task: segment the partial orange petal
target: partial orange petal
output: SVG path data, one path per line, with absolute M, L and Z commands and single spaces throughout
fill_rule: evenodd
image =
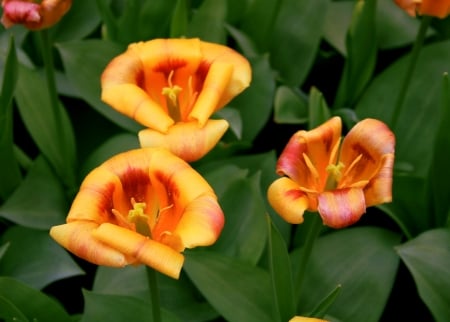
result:
M 184 256 L 178 252 L 169 247 L 130 230 L 108 223 L 104 223 L 97 228 L 93 233 L 94 238 L 98 240 L 102 243 L 126 255 L 136 259 L 140 262 L 155 269 L 156 270 L 175 279 L 178 279 L 184 260 Z
M 321 319 L 308 317 L 295 316 L 295 317 L 289 320 L 289 322 L 327 322 L 329 321 Z
M 364 193 L 367 207 L 392 201 L 392 186 L 393 176 L 394 154 L 387 154 L 382 156 L 380 164 L 380 168 L 377 172 L 377 175 L 373 178 L 372 178 L 368 184 L 364 189 Z
M 355 125 L 344 139 L 342 144 L 340 161 L 344 163 L 346 167 L 343 171 L 344 175 L 339 184 L 340 188 L 350 187 L 353 183 L 360 181 L 370 180 L 377 175 L 381 165 L 382 156 L 386 154 L 393 154 L 395 150 L 395 137 L 392 131 L 381 121 L 373 119 L 365 119 Z M 350 165 L 359 157 L 362 158 L 349 170 Z
M 218 238 L 224 226 L 224 215 L 222 210 L 217 201 L 216 196 L 210 193 L 205 193 L 190 203 L 185 210 L 174 232 L 175 235 L 179 236 L 184 247 L 191 248 L 199 246 L 208 246 L 214 243 Z
M 298 184 L 286 177 L 282 177 L 273 182 L 269 187 L 267 194 L 268 200 L 273 209 L 286 221 L 293 224 L 299 224 L 303 222 L 303 215 L 305 210 L 307 210 L 309 205 L 308 198 L 305 193 L 300 190 Z
M 188 162 L 192 162 L 198 160 L 208 153 L 216 145 L 228 128 L 230 124 L 225 120 L 208 120 L 203 128 L 196 122 L 186 122 L 177 123 L 170 127 L 167 133 L 163 134 L 157 131 L 150 129 L 144 129 L 139 132 L 139 139 L 141 147 L 161 147 L 167 149 L 182 159 Z
M 366 209 L 364 194 L 362 189 L 355 188 L 343 189 L 323 192 L 318 195 L 318 210 L 324 224 L 330 227 L 338 229 L 346 227 L 353 224 L 359 220 L 361 216 L 365 213 Z
M 327 179 L 327 173 L 326 168 L 329 163 L 332 150 L 340 138 L 342 125 L 340 117 L 333 117 L 325 123 L 314 129 L 309 131 L 299 131 L 292 136 L 279 158 L 277 164 L 276 172 L 280 175 L 286 175 L 303 187 L 314 190 L 319 191 L 323 190 Z M 313 167 L 315 169 L 316 177 L 314 174 Z
M 144 88 L 142 83 L 145 78 L 144 64 L 134 50 L 128 50 L 123 54 L 116 57 L 108 64 L 101 77 L 102 92 L 101 97 L 102 101 L 108 104 L 121 113 L 133 119 L 147 127 L 151 127 L 165 133 L 174 122 L 168 115 L 163 106 L 159 103 L 151 98 Z
M 449 15 L 450 11 L 450 1 L 448 0 L 422 0 L 419 9 L 420 14 L 423 15 L 436 16 L 434 17 L 444 18 Z
M 397 5 L 408 13 L 410 16 L 415 17 L 418 6 L 420 6 L 420 4 L 421 0 L 394 0 Z
M 84 221 L 79 221 L 71 223 L 55 226 L 50 229 L 50 235 L 54 240 L 74 254 L 94 264 L 116 267 L 122 267 L 128 264 L 126 259 L 122 252 L 108 246 L 99 241 L 92 236 L 92 232 L 98 227 L 98 224 L 94 222 Z
M 212 114 L 219 109 L 219 102 L 224 94 L 228 84 L 231 80 L 233 70 L 233 66 L 228 63 L 219 63 L 218 62 L 211 64 L 209 69 L 201 91 L 188 117 L 189 120 L 197 120 L 202 127 Z

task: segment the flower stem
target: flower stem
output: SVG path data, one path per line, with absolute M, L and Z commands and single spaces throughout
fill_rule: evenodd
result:
M 320 233 L 322 229 L 323 225 L 321 217 L 317 214 L 313 214 L 310 219 L 310 223 L 302 250 L 299 267 L 298 267 L 296 279 L 295 278 L 296 286 L 296 295 L 297 301 L 300 301 L 300 297 L 305 276 L 306 272 L 306 268 L 316 240 Z
M 420 27 L 413 46 L 408 66 L 406 71 L 404 75 L 403 81 L 400 88 L 396 103 L 394 107 L 393 115 L 391 125 L 392 128 L 394 128 L 398 120 L 399 115 L 412 77 L 418 58 L 420 52 L 425 39 L 426 33 L 431 21 L 432 17 L 430 16 L 423 16 L 421 22 Z
M 160 301 L 158 285 L 157 280 L 157 272 L 152 268 L 148 266 L 146 266 L 147 277 L 149 285 L 150 293 L 152 308 L 153 322 L 161 322 L 161 318 Z

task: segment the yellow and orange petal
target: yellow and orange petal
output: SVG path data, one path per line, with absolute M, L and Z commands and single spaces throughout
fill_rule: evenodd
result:
M 226 120 L 208 120 L 203 128 L 196 122 L 183 122 L 177 123 L 170 127 L 166 134 L 160 132 L 149 128 L 139 131 L 139 140 L 141 147 L 161 147 L 169 150 L 182 159 L 188 162 L 197 161 L 214 148 L 230 126 Z
M 289 320 L 289 322 L 328 322 L 327 320 L 323 320 L 323 319 L 308 317 L 296 316 Z
M 64 247 L 78 256 L 98 265 L 117 266 L 139 263 L 144 263 L 172 277 L 178 276 L 183 261 L 181 253 L 186 247 L 207 246 L 216 241 L 224 225 L 224 216 L 213 190 L 205 180 L 189 164 L 162 148 L 144 148 L 125 152 L 115 156 L 90 172 L 81 185 L 70 210 L 65 224 L 53 227 L 50 232 L 51 236 Z M 150 238 L 142 235 L 137 230 L 135 222 L 130 221 L 128 215 L 142 208 Z M 118 232 L 111 235 L 111 231 Z
M 44 0 L 39 3 L 29 0 L 2 0 L 3 14 L 1 18 L 1 22 L 4 26 L 6 28 L 12 27 L 13 25 L 20 24 L 31 30 L 38 30 L 48 28 L 55 24 L 67 13 L 71 6 L 73 0 Z

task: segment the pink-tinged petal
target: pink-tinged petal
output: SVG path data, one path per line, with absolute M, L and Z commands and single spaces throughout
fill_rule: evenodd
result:
M 150 129 L 144 129 L 139 132 L 139 139 L 141 147 L 161 147 L 167 149 L 182 159 L 188 162 L 192 162 L 198 160 L 208 153 L 212 149 L 213 149 L 230 126 L 226 120 L 208 120 L 203 128 L 196 122 L 183 122 L 177 123 L 170 127 L 166 134 Z
M 307 195 L 299 189 L 298 184 L 288 178 L 284 177 L 276 180 L 269 186 L 267 194 L 268 200 L 273 209 L 286 221 L 293 224 L 299 224 L 303 222 L 303 217 L 304 211 L 308 209 L 309 205 Z
M 208 246 L 213 244 L 218 238 L 224 226 L 224 215 L 222 210 L 217 201 L 216 196 L 210 193 L 205 193 L 204 195 L 200 196 L 188 205 L 174 232 L 174 234 L 179 236 L 184 247 L 191 248 L 199 246 Z
M 171 248 L 133 231 L 108 223 L 104 223 L 97 228 L 93 233 L 94 238 L 107 246 L 135 259 L 140 262 L 155 269 L 156 270 L 175 279 L 178 279 L 184 260 L 184 256 Z
M 188 117 L 189 120 L 197 120 L 202 127 L 212 114 L 219 109 L 219 103 L 231 79 L 233 69 L 233 65 L 226 63 L 213 63 L 209 69 L 201 91 Z
M 354 188 L 344 189 L 323 192 L 318 195 L 318 211 L 322 219 L 324 224 L 330 227 L 338 229 L 346 227 L 353 224 L 359 220 L 366 210 L 365 197 L 362 189 Z
M 324 188 L 328 174 L 326 168 L 330 162 L 331 152 L 340 139 L 342 125 L 340 117 L 333 117 L 325 123 L 310 131 L 299 131 L 292 136 L 279 158 L 276 170 L 279 175 L 286 175 L 303 187 L 313 190 L 320 191 Z
M 377 172 L 377 176 L 373 177 L 364 189 L 364 193 L 367 207 L 392 201 L 392 188 L 393 176 L 394 154 L 387 154 L 382 156 L 380 168 Z
M 98 224 L 94 222 L 84 221 L 79 221 L 52 227 L 50 231 L 50 236 L 61 245 L 77 256 L 97 265 L 102 265 L 114 267 L 122 267 L 128 264 L 125 256 L 118 250 L 100 242 L 92 236 L 92 232 L 98 227 Z
M 381 167 L 382 156 L 388 154 L 393 154 L 395 150 L 395 137 L 392 131 L 381 121 L 373 119 L 364 119 L 353 127 L 343 141 L 341 151 L 341 157 L 340 161 L 344 163 L 346 167 L 343 171 L 344 175 L 342 179 L 339 183 L 340 188 L 348 187 L 353 183 L 365 180 L 370 180 L 376 176 Z M 359 157 L 359 161 L 353 162 Z

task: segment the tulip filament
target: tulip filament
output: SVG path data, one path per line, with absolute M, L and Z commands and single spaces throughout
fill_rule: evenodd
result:
M 175 122 L 181 121 L 181 117 L 179 105 L 178 96 L 182 89 L 181 87 L 177 85 L 173 85 L 172 81 L 173 73 L 174 75 L 174 70 L 172 70 L 169 75 L 168 78 L 168 87 L 163 87 L 162 92 L 162 96 L 163 94 L 166 98 L 166 102 L 169 114 Z

